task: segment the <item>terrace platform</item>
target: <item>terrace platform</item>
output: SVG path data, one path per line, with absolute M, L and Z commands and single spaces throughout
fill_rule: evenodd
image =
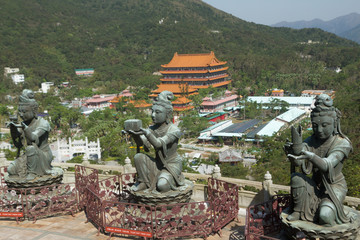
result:
M 18 223 L 13 219 L 0 218 L 0 240 L 17 240 L 19 239 L 24 240 L 71 240 L 75 239 L 90 240 L 102 240 L 109 239 L 109 235 L 99 234 L 96 228 L 90 223 L 86 223 L 86 217 L 84 211 L 74 214 L 74 217 L 70 215 L 65 215 L 39 219 L 35 223 L 27 220 Z M 217 234 L 208 237 L 207 240 L 219 240 L 223 239 L 236 240 L 245 239 L 244 232 L 245 216 L 238 215 L 239 221 L 233 221 L 226 225 L 222 230 L 222 235 L 221 237 Z M 114 240 L 121 239 L 145 239 L 140 237 L 120 235 L 117 235 L 110 238 Z M 201 240 L 203 238 L 180 238 L 185 239 Z

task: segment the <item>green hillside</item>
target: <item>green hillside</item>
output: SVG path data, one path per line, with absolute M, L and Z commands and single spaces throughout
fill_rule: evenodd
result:
M 62 0 L 16 0 L 3 2 L 1 6 L 0 23 L 0 67 L 19 67 L 26 77 L 25 87 L 37 88 L 43 80 L 56 82 L 67 81 L 86 87 L 102 87 L 102 92 L 119 91 L 129 84 L 155 88 L 159 78 L 152 76 L 152 72 L 159 70 L 161 65 L 169 62 L 175 52 L 184 53 L 200 53 L 214 51 L 219 59 L 228 61 L 229 70 L 234 80 L 233 86 L 241 88 L 251 86 L 258 92 L 270 87 L 276 87 L 297 92 L 305 88 L 334 88 L 337 81 L 328 81 L 332 74 L 323 71 L 324 67 L 343 67 L 356 61 L 360 53 L 360 47 L 355 43 L 317 29 L 294 30 L 283 28 L 273 28 L 246 22 L 213 8 L 199 0 Z M 81 82 L 74 74 L 75 68 L 94 68 L 96 73 L 94 77 Z M 321 43 L 312 45 L 300 44 L 310 39 Z M 163 19 L 163 24 L 158 22 Z

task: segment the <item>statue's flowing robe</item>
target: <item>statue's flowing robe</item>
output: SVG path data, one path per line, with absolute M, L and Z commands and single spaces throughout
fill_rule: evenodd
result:
M 326 140 L 323 144 L 319 144 L 314 135 L 305 140 L 303 146 L 303 150 L 309 151 L 314 153 L 325 160 L 328 166 L 328 172 L 322 172 L 314 166 L 312 170 L 313 175 L 311 179 L 304 176 L 301 176 L 305 179 L 306 185 L 306 194 L 297 198 L 302 207 L 301 216 L 303 220 L 313 221 L 320 203 L 326 199 L 330 200 L 335 205 L 336 219 L 337 224 L 349 221 L 343 210 L 343 206 L 342 204 L 345 198 L 348 189 L 342 170 L 344 161 L 348 156 L 352 148 L 351 143 L 346 139 L 338 135 L 333 136 Z M 327 159 L 328 156 L 339 153 L 344 156 L 340 161 L 334 162 Z M 310 174 L 309 169 L 309 165 L 303 163 L 301 167 L 304 174 Z
M 26 146 L 34 146 L 34 152 L 27 152 L 12 162 L 8 169 L 9 175 L 19 175 L 26 167 L 26 172 L 35 174 L 39 176 L 50 174 L 52 168 L 51 164 L 53 157 L 50 147 L 48 143 L 48 138 L 50 130 L 50 126 L 49 122 L 44 119 L 40 117 L 38 119 L 34 119 L 28 126 L 27 131 L 31 132 L 35 132 L 41 130 L 45 132 L 39 137 L 39 143 L 36 144 L 29 139 L 25 137 L 25 133 L 23 131 L 22 136 L 26 142 Z
M 155 126 L 150 126 L 149 129 L 162 144 L 162 148 L 156 149 L 156 154 L 155 158 L 147 155 L 144 156 L 144 162 L 136 166 L 137 171 L 138 173 L 139 181 L 147 184 L 151 188 L 155 188 L 157 181 L 161 178 L 165 178 L 169 182 L 170 186 L 173 190 L 180 186 L 184 184 L 183 180 L 182 169 L 182 158 L 178 155 L 177 150 L 178 141 L 181 136 L 181 132 L 179 128 L 173 124 L 169 123 L 160 128 L 155 128 Z M 147 139 L 142 138 L 143 144 L 146 146 L 151 146 Z

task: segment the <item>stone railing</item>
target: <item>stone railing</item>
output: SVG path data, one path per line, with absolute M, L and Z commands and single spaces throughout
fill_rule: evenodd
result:
M 218 172 L 217 176 L 211 175 L 188 173 L 184 173 L 184 176 L 195 183 L 195 186 L 192 198 L 196 201 L 202 201 L 206 199 L 206 183 L 209 177 L 214 177 L 221 180 L 239 185 L 239 207 L 243 208 L 269 200 L 273 195 L 290 192 L 290 187 L 288 186 L 273 184 L 271 174 L 267 172 L 264 177 L 264 181 L 263 182 L 223 177 L 219 174 L 220 170 L 216 165 L 216 168 Z M 135 173 L 135 168 L 131 166 L 130 159 L 127 159 L 125 166 L 114 166 L 90 164 L 89 162 L 82 163 L 83 165 L 100 170 L 99 178 L 104 179 L 115 173 Z M 68 171 L 68 170 L 75 167 L 76 163 L 52 163 L 53 166 L 61 167 L 64 171 L 64 183 L 70 183 L 75 181 L 74 171 Z M 351 207 L 360 207 L 360 199 L 347 196 L 344 202 L 347 205 Z

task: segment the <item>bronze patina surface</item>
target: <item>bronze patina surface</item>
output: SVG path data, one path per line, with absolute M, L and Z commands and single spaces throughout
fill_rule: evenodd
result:
M 285 146 L 285 150 L 289 159 L 291 160 L 291 195 L 293 204 L 291 208 L 284 212 L 281 216 L 285 225 L 292 228 L 297 228 L 306 232 L 316 231 L 316 229 L 322 229 L 331 236 L 340 228 L 343 233 L 358 227 L 359 218 L 357 213 L 344 207 L 343 202 L 348 191 L 344 175 L 343 176 L 342 169 L 346 159 L 352 150 L 352 145 L 350 140 L 341 132 L 340 123 L 341 112 L 333 106 L 333 101 L 326 93 L 316 97 L 315 106 L 311 113 L 311 119 L 313 134 L 302 142 L 301 128 L 296 129 L 292 126 L 292 142 L 288 142 Z

